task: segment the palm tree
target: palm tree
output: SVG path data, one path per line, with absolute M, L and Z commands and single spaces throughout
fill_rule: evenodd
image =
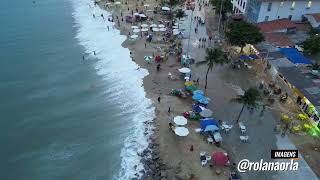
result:
M 178 22 L 178 29 L 179 27 L 180 19 L 184 17 L 185 15 L 185 13 L 182 9 L 178 9 L 176 13 L 176 19 L 177 17 L 179 21 Z
M 242 107 L 240 112 L 236 121 L 238 123 L 242 114 L 243 110 L 244 110 L 245 106 L 252 108 L 256 108 L 258 106 L 257 102 L 261 100 L 261 96 L 259 91 L 255 88 L 249 88 L 249 89 L 245 91 L 244 95 L 240 95 L 237 97 L 232 99 L 231 101 L 239 103 L 242 103 Z
M 228 62 L 228 59 L 226 54 L 222 51 L 221 47 L 218 47 L 214 48 L 207 48 L 205 59 L 204 61 L 197 62 L 196 65 L 197 66 L 205 64 L 207 65 L 207 69 L 205 83 L 205 89 L 207 89 L 207 79 L 209 71 L 212 71 L 214 64 L 217 64 L 222 65 Z

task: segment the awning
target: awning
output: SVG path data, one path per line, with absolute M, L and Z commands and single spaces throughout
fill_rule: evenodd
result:
M 205 130 L 206 127 L 210 125 L 217 125 L 215 126 L 219 127 L 219 123 L 215 120 L 213 119 L 204 119 L 200 121 L 200 125 L 202 130 Z
M 292 63 L 297 64 L 311 64 L 310 60 L 305 57 L 299 52 L 298 51 L 296 48 L 280 48 L 280 52 L 289 59 Z

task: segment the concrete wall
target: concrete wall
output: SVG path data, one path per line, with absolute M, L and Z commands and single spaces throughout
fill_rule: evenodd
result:
M 306 14 L 316 13 L 320 13 L 320 1 L 318 0 L 312 0 L 312 4 L 310 8 L 307 8 L 308 2 L 310 1 L 306 0 L 306 1 L 297 0 L 295 1 L 276 1 L 262 2 L 258 18 L 256 22 L 262 22 L 266 20 L 266 16 L 269 16 L 268 21 L 284 18 L 289 18 L 290 14 L 292 16 L 292 20 L 297 21 L 301 20 L 303 15 Z M 272 3 L 270 11 L 268 11 L 269 2 L 270 3 Z M 295 6 L 292 10 L 292 2 L 295 2 Z
M 233 5 L 233 13 L 237 14 L 241 13 L 245 13 L 246 6 L 247 4 L 247 0 L 231 0 L 231 2 Z

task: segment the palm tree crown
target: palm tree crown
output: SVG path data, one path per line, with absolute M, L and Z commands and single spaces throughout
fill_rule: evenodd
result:
M 226 55 L 222 50 L 221 47 L 217 47 L 215 48 L 208 48 L 206 52 L 205 60 L 201 61 L 196 63 L 196 66 L 202 65 L 206 64 L 208 68 L 206 73 L 206 77 L 205 90 L 207 87 L 207 76 L 210 70 L 211 72 L 215 64 L 217 64 L 222 65 L 228 62 L 228 59 Z

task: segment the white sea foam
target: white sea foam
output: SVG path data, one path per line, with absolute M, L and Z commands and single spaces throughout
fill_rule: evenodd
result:
M 135 176 L 136 173 L 143 169 L 143 166 L 140 162 L 140 158 L 138 154 L 148 147 L 148 136 L 144 136 L 145 130 L 145 121 L 151 122 L 155 115 L 151 100 L 146 98 L 146 95 L 143 86 L 143 79 L 148 73 L 147 69 L 141 69 L 137 70 L 139 66 L 131 60 L 129 50 L 121 46 L 122 43 L 127 37 L 120 35 L 120 32 L 112 27 L 112 23 L 107 21 L 107 17 L 111 14 L 99 8 L 97 5 L 95 8 L 91 0 L 72 0 L 74 9 L 73 15 L 78 29 L 77 35 L 76 37 L 81 45 L 85 48 L 87 54 L 91 57 L 93 51 L 97 52 L 95 58 L 99 59 L 95 66 L 97 73 L 103 77 L 107 82 L 112 84 L 111 88 L 106 90 L 106 94 L 121 108 L 124 114 L 131 113 L 130 117 L 131 119 L 130 126 L 126 127 L 129 131 L 124 141 L 124 146 L 121 151 L 121 167 L 118 174 L 114 176 L 114 179 L 130 179 Z M 152 128 L 148 129 L 150 135 L 152 132 Z M 104 14 L 105 20 L 102 19 L 101 14 Z M 109 25 L 110 31 L 106 30 Z M 95 14 L 95 18 L 93 18 L 93 14 Z

